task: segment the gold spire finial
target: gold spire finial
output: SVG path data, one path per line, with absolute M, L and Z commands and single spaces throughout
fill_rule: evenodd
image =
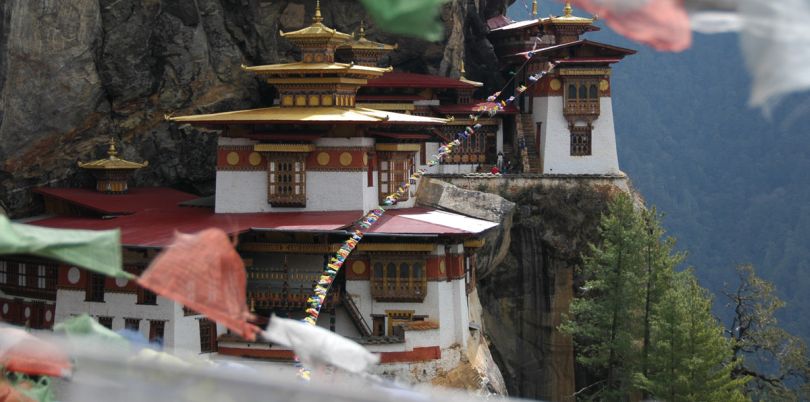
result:
M 465 74 L 466 74 L 464 61 L 462 58 L 460 66 L 460 72 L 462 80 L 464 77 L 465 79 Z
M 322 22 L 323 20 L 320 7 L 320 0 L 316 0 L 316 8 L 315 13 L 313 18 L 313 22 L 318 23 Z
M 364 20 L 361 19 L 360 23 L 359 34 L 359 35 L 361 39 L 365 38 Z
M 538 13 L 538 5 L 537 0 L 533 0 L 532 5 L 531 15 L 536 18 Z
M 564 16 L 567 17 L 571 17 L 572 15 L 572 9 L 570 1 L 566 1 L 564 9 Z
M 115 141 L 113 137 L 110 137 L 109 144 L 108 152 L 107 152 L 110 159 L 116 158 L 118 153 L 117 152 L 115 145 Z

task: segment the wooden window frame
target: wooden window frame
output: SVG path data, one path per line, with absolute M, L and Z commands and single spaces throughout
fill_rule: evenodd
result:
M 426 257 L 421 255 L 411 256 L 388 256 L 372 257 L 371 266 L 371 293 L 375 300 L 381 301 L 404 302 L 422 302 L 427 295 L 427 286 Z M 418 263 L 418 273 L 416 267 Z M 405 272 L 402 267 L 406 267 Z
M 149 320 L 149 343 L 157 343 L 163 346 L 165 338 L 165 327 L 166 321 L 162 320 Z
M 0 284 L 4 285 L 9 283 L 8 282 L 9 275 L 8 266 L 8 262 L 4 260 L 3 260 L 1 261 L 0 262 Z
M 267 168 L 268 202 L 273 207 L 306 207 L 306 178 L 307 174 L 306 165 L 306 153 L 270 153 L 268 156 Z
M 157 305 L 157 294 L 147 289 L 140 287 L 137 294 L 137 300 L 136 304 L 141 305 Z
M 139 332 L 140 330 L 140 323 L 141 319 L 137 318 L 125 318 L 124 320 L 125 324 L 124 325 L 124 329 L 130 330 L 135 332 Z
M 199 318 L 200 345 L 200 353 L 213 353 L 217 352 L 216 323 L 210 319 L 204 318 Z
M 378 154 L 378 172 L 379 200 L 381 204 L 384 201 L 385 197 L 397 191 L 400 184 L 409 180 L 414 171 L 414 152 L 384 152 Z M 410 193 L 411 189 L 409 188 L 398 201 L 407 201 L 410 197 Z
M 576 126 L 572 125 L 570 128 L 570 156 L 592 156 L 592 128 L 590 125 L 586 126 Z
M 105 302 L 105 287 L 106 277 L 101 274 L 90 272 L 88 278 L 86 289 L 86 293 L 85 302 L 97 302 L 101 303 Z
M 98 323 L 105 327 L 106 328 L 112 330 L 113 325 L 114 321 L 114 317 L 110 316 L 98 316 L 97 319 Z

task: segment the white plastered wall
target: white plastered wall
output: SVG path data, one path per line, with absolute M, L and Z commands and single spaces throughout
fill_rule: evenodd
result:
M 563 97 L 556 97 L 535 97 L 533 114 L 535 122 L 542 122 L 541 131 L 541 155 L 543 162 L 543 173 L 548 174 L 621 174 L 619 169 L 612 109 L 612 102 L 610 97 L 600 97 L 600 115 L 593 123 L 591 151 L 593 155 L 587 156 L 570 156 L 570 133 L 567 121 L 563 114 Z
M 307 202 L 305 208 L 274 208 L 267 201 L 267 171 L 216 171 L 215 213 L 291 212 L 304 211 L 327 211 L 368 210 L 378 206 L 376 173 L 373 187 L 368 187 L 367 171 L 337 172 L 325 171 L 308 171 L 306 180 Z M 318 147 L 360 147 L 369 148 L 374 146 L 374 138 L 321 138 L 314 144 Z M 257 142 L 251 140 L 220 137 L 219 146 L 253 145 Z M 350 194 L 361 194 L 361 197 L 344 197 L 336 195 L 347 194 L 347 189 L 357 189 Z

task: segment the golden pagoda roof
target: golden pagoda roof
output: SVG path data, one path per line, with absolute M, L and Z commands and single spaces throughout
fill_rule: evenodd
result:
M 83 169 L 100 170 L 136 170 L 148 166 L 148 161 L 141 163 L 133 162 L 118 158 L 117 155 L 118 153 L 116 149 L 114 139 L 111 138 L 109 143 L 108 154 L 108 158 L 84 163 L 85 162 L 78 162 L 78 166 Z
M 322 23 L 323 19 L 320 8 L 320 3 L 319 0 L 316 3 L 316 9 L 312 25 L 296 31 L 286 33 L 280 30 L 280 35 L 289 39 L 330 39 L 343 40 L 347 41 L 353 39 L 352 35 L 347 34 L 328 27 Z
M 167 117 L 167 120 L 178 123 L 205 124 L 252 124 L 305 122 L 314 124 L 323 123 L 342 123 L 365 124 L 383 123 L 396 124 L 414 124 L 435 125 L 444 124 L 448 121 L 444 119 L 404 114 L 358 107 L 270 107 L 265 108 L 217 113 L 213 114 L 171 117 Z
M 555 17 L 554 16 L 543 19 L 543 22 L 549 22 L 557 24 L 591 24 L 596 20 L 593 18 L 586 18 L 574 16 L 572 14 L 572 9 L 570 1 L 566 1 L 563 16 L 559 16 Z
M 360 50 L 377 50 L 392 51 L 398 48 L 398 44 L 390 45 L 373 41 L 366 39 L 365 34 L 364 22 L 361 19 L 361 24 L 359 30 L 359 38 L 340 46 L 343 48 L 348 48 Z M 354 38 L 354 35 L 351 36 Z
M 464 61 L 463 60 L 461 61 L 460 76 L 459 81 L 466 83 L 467 83 L 476 87 L 482 87 L 484 83 L 470 80 L 468 80 L 465 76 L 466 73 L 464 65 Z
M 392 71 L 392 67 L 384 68 L 372 67 L 353 64 L 339 63 L 315 63 L 296 62 L 292 63 L 265 65 L 248 67 L 243 65 L 242 68 L 244 71 L 253 72 L 260 74 L 294 74 L 298 73 L 305 74 L 352 73 L 376 76 Z

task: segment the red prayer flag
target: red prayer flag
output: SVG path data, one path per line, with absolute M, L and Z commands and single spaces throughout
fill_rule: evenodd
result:
M 13 387 L 11 383 L 5 379 L 0 382 L 0 402 L 34 402 L 33 400 L 25 396 Z
M 248 311 L 246 303 L 246 274 L 243 261 L 234 248 L 226 233 L 220 229 L 210 228 L 194 234 L 176 233 L 172 245 L 159 254 L 137 281 L 140 285 L 158 294 L 175 301 L 216 321 L 247 340 L 253 341 L 260 328 L 247 322 L 252 316 Z
M 0 331 L 0 365 L 9 371 L 31 375 L 42 375 L 56 377 L 66 376 L 70 374 L 71 366 L 67 355 L 56 346 L 40 339 L 20 329 L 7 327 L 2 327 Z
M 575 5 L 598 17 L 607 21 L 607 25 L 620 34 L 630 39 L 650 46 L 661 51 L 683 51 L 691 46 L 691 27 L 688 14 L 683 5 L 683 0 L 572 0 Z

